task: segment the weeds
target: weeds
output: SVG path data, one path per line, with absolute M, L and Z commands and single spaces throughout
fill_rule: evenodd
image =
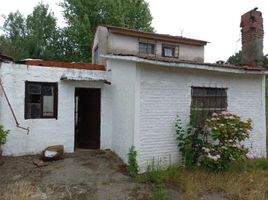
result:
M 164 185 L 159 185 L 155 186 L 152 190 L 152 194 L 153 200 L 168 200 L 166 192 L 163 186 Z
M 157 165 L 151 165 L 147 170 L 140 178 L 139 180 L 144 183 L 149 183 L 151 186 L 151 191 L 153 199 L 156 200 L 168 199 L 168 195 L 167 189 L 170 187 L 175 188 L 180 194 L 180 199 L 187 200 L 198 200 L 203 195 L 215 192 L 223 195 L 230 199 L 257 200 L 268 200 L 268 159 L 261 158 L 263 159 L 238 161 L 232 164 L 228 171 L 218 173 L 210 172 L 206 170 L 197 168 L 190 170 L 180 167 L 180 168 L 172 166 L 164 170 Z
M 133 177 L 137 176 L 139 169 L 138 171 L 137 157 L 137 153 L 134 146 L 133 145 L 129 148 L 128 159 L 128 170 L 131 176 L 135 176 Z

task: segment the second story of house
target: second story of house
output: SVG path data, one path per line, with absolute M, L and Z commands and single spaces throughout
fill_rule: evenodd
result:
M 200 63 L 204 63 L 204 47 L 208 42 L 200 40 L 192 39 L 179 36 L 174 36 L 162 34 L 158 34 L 150 32 L 145 32 L 129 29 L 111 26 L 98 26 L 96 31 L 93 45 L 92 50 L 92 62 L 95 64 L 105 64 L 105 59 L 100 56 L 103 55 L 124 55 L 137 56 L 148 57 L 165 58 L 178 61 L 191 61 Z

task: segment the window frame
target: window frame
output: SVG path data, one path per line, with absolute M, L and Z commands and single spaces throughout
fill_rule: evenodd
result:
M 56 82 L 43 82 L 29 81 L 25 81 L 25 97 L 24 114 L 24 118 L 27 119 L 58 119 L 58 83 Z M 27 115 L 29 100 L 30 95 L 28 91 L 28 86 L 29 84 L 33 84 L 40 85 L 41 87 L 41 92 L 40 97 L 41 95 L 40 104 L 40 117 L 32 118 L 34 117 L 30 116 Z M 42 94 L 42 87 L 44 87 L 45 86 L 53 86 L 54 90 L 53 101 L 53 116 L 44 116 L 43 113 L 43 96 L 46 96 Z
M 140 54 L 144 54 L 155 55 L 156 53 L 156 44 L 151 42 L 139 41 L 138 46 L 138 50 Z M 145 45 L 146 47 L 146 51 L 144 52 L 141 51 L 140 45 Z M 149 49 L 148 46 L 151 45 L 151 47 L 152 51 L 150 52 L 147 50 Z
M 179 46 L 174 45 L 170 44 L 162 44 L 162 55 L 163 57 L 172 58 L 178 58 L 179 56 Z M 165 54 L 165 49 L 170 49 L 172 51 L 172 55 L 170 56 Z

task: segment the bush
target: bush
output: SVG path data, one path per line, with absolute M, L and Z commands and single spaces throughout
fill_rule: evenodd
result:
M 181 152 L 182 158 L 182 162 L 185 166 L 185 167 L 189 169 L 193 168 L 196 164 L 200 156 L 201 148 L 203 143 L 202 134 L 201 135 L 199 129 L 194 128 L 192 125 L 188 125 L 185 131 L 184 128 L 183 130 L 181 121 L 179 115 L 177 115 L 175 126 L 177 138 L 176 139 L 178 143 L 178 147 L 180 152 Z
M 0 127 L 0 148 L 2 144 L 3 145 L 6 143 L 7 139 L 7 135 L 9 134 L 9 130 L 5 130 L 3 126 L 1 124 Z
M 211 141 L 207 141 L 202 148 L 201 165 L 208 169 L 216 171 L 220 171 L 225 170 L 229 168 L 231 162 L 235 160 L 244 159 L 248 156 L 248 149 L 241 143 L 249 137 L 249 132 L 252 128 L 250 119 L 244 121 L 238 116 L 232 114 L 228 112 L 223 112 L 219 114 L 214 113 L 211 118 L 206 120 L 205 125 L 205 129 L 209 137 L 211 137 Z
M 137 153 L 134 146 L 133 145 L 129 148 L 128 159 L 128 170 L 131 176 L 137 176 L 139 170 L 138 169 L 137 159 L 136 156 L 137 158 Z

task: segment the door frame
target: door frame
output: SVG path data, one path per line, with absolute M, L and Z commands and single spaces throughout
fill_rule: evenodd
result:
M 87 92 L 85 91 L 91 92 L 89 91 L 95 90 L 99 91 L 99 112 L 99 128 L 98 126 L 99 132 L 99 140 L 98 149 L 100 149 L 101 143 L 101 91 L 102 93 L 101 88 L 95 88 L 79 87 L 75 87 L 74 96 L 74 150 L 79 149 L 78 145 L 77 136 L 78 126 L 77 128 L 79 114 L 78 110 L 79 110 L 78 100 L 77 96 L 78 91 L 82 91 Z M 89 147 L 88 149 L 90 149 Z

